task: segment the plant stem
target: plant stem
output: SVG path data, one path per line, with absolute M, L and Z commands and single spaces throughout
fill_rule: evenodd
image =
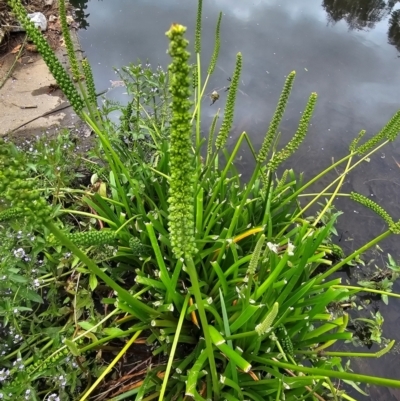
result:
M 114 359 L 107 367 L 93 384 L 86 392 L 81 398 L 80 401 L 85 401 L 97 386 L 103 379 L 111 370 L 115 365 L 124 355 L 129 348 L 134 342 L 141 333 L 141 331 L 137 331 L 129 341 L 118 354 Z
M 282 202 L 282 206 L 286 204 L 296 197 L 307 188 L 319 180 L 330 171 L 334 169 L 341 164 L 356 154 L 354 152 L 347 155 L 335 163 L 331 165 L 326 169 L 317 175 L 312 179 L 305 184 Z M 335 184 L 339 180 L 340 180 L 343 175 L 346 174 L 352 170 L 374 153 L 386 145 L 389 141 L 387 140 L 380 145 L 364 156 L 358 161 L 345 173 L 340 174 L 333 182 L 322 191 L 320 193 L 321 195 L 325 193 L 325 191 Z
M 179 321 L 176 327 L 176 333 L 174 337 L 173 343 L 171 348 L 167 366 L 164 377 L 162 386 L 159 397 L 159 401 L 163 401 L 163 399 L 166 389 L 168 382 L 169 375 L 172 367 L 172 363 L 174 358 L 177 346 L 179 339 L 180 332 L 182 328 L 183 322 L 185 317 L 189 299 L 189 295 L 188 293 L 183 304 Z
M 394 339 L 393 341 L 389 343 L 386 347 L 374 353 L 370 353 L 366 352 L 364 353 L 350 352 L 328 351 L 324 351 L 322 352 L 323 356 L 342 357 L 350 358 L 350 357 L 373 358 L 378 358 L 390 351 L 390 350 L 393 346 L 395 342 Z M 294 353 L 298 354 L 303 355 L 317 355 L 320 353 L 317 351 L 297 351 Z
M 215 397 L 215 399 L 219 399 L 219 384 L 218 380 L 216 367 L 213 350 L 213 346 L 210 335 L 208 325 L 207 318 L 204 307 L 199 285 L 198 277 L 194 263 L 192 257 L 186 257 L 186 263 L 187 271 L 191 280 L 192 288 L 199 314 L 205 341 L 206 343 L 206 350 L 209 362 L 213 385 L 213 389 Z
M 351 164 L 352 158 L 351 156 L 348 161 L 347 165 L 344 171 L 336 189 L 333 193 L 323 209 L 318 215 L 316 219 L 313 224 L 314 227 L 316 227 L 318 223 L 322 218 L 328 209 L 329 209 L 333 202 L 336 196 L 343 184 L 343 182 L 349 170 Z
M 209 79 L 210 75 L 207 75 L 205 82 L 201 91 L 201 93 L 199 90 L 199 94 L 198 97 L 192 117 L 191 122 L 192 123 L 195 117 L 196 116 L 200 106 L 198 106 L 198 102 L 201 102 L 201 100 L 203 96 Z M 200 79 L 199 77 L 198 79 L 198 88 L 200 88 L 199 84 L 200 85 L 201 84 Z M 199 75 L 199 71 L 198 69 L 198 73 Z M 199 68 L 199 63 L 198 66 Z
M 358 292 L 369 292 L 378 294 L 383 295 L 392 296 L 390 297 L 400 298 L 400 294 L 393 293 L 381 290 L 374 289 L 363 287 L 353 286 L 335 285 L 331 287 L 334 288 L 338 288 L 338 289 L 342 288 L 354 290 L 358 290 Z
M 311 367 L 307 367 L 285 363 L 272 360 L 267 358 L 259 357 L 252 355 L 246 355 L 245 353 L 244 357 L 246 357 L 250 360 L 271 365 L 274 366 L 285 369 L 289 369 L 295 371 L 334 378 L 378 385 L 383 386 L 396 388 L 400 388 L 400 380 L 396 380 L 358 374 L 323 369 Z

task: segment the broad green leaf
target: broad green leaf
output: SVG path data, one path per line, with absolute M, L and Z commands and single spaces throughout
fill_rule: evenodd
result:
M 98 284 L 97 276 L 93 273 L 89 275 L 89 285 L 91 290 L 94 291 L 96 288 Z
M 31 301 L 43 304 L 43 298 L 36 292 L 30 289 L 26 289 L 23 293 L 26 298 Z
M 91 323 L 86 321 L 80 321 L 82 322 L 78 322 L 78 325 L 83 328 L 83 329 L 88 331 L 89 329 L 90 331 L 94 326 L 95 325 Z M 95 332 L 97 328 L 95 330 L 91 330 L 94 331 Z
M 108 336 L 120 336 L 124 334 L 124 331 L 122 329 L 115 327 L 111 327 L 113 328 L 107 328 L 103 329 L 104 334 L 106 334 Z
M 66 339 L 65 338 L 64 343 L 68 348 L 72 354 L 72 355 L 76 356 L 80 356 L 81 354 L 81 353 L 76 343 L 70 340 Z

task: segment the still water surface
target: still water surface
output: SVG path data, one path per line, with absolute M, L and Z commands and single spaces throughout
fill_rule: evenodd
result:
M 234 68 L 235 56 L 238 51 L 242 51 L 244 62 L 232 141 L 245 129 L 252 138 L 256 146 L 260 145 L 273 112 L 286 76 L 292 70 L 297 70 L 297 78 L 281 130 L 284 142 L 296 131 L 297 124 L 310 92 L 318 92 L 319 99 L 308 136 L 300 151 L 289 160 L 287 165 L 312 176 L 346 153 L 350 140 L 363 128 L 371 135 L 381 128 L 400 107 L 400 0 L 298 0 L 294 1 L 274 0 L 203 0 L 203 59 L 208 61 L 213 49 L 215 26 L 219 11 L 223 12 L 221 36 L 222 44 L 218 67 L 208 86 L 212 89 L 224 87 Z M 190 40 L 193 36 L 197 0 L 128 0 L 70 1 L 80 7 L 86 29 L 80 31 L 81 43 L 92 65 L 98 90 L 106 89 L 115 78 L 113 67 L 119 68 L 139 58 L 166 67 L 169 61 L 165 33 L 173 21 L 187 26 Z M 346 182 L 345 191 L 356 190 L 382 203 L 391 214 L 400 219 L 400 169 L 396 162 L 400 162 L 400 139 L 374 156 L 369 163 L 365 163 Z M 340 220 L 339 230 L 343 238 L 342 244 L 348 252 L 386 230 L 383 222 L 365 209 L 339 201 L 336 206 L 347 213 Z M 392 354 L 378 360 L 359 360 L 352 367 L 363 373 L 400 379 L 400 355 Z M 388 307 L 380 307 L 385 317 L 384 333 L 386 337 L 400 341 L 400 303 L 392 299 Z M 399 390 L 371 388 L 371 400 L 389 401 L 400 400 Z M 218 107 L 224 107 L 225 96 L 222 91 L 221 98 L 213 107 L 206 98 L 203 108 L 205 114 L 204 129 L 208 126 Z M 392 237 L 380 246 L 400 260 L 399 238 Z M 110 97 L 124 102 L 123 90 L 116 89 L 109 93 Z M 244 174 L 252 167 L 244 152 L 242 167 Z M 365 399 L 358 395 L 354 395 L 357 400 Z

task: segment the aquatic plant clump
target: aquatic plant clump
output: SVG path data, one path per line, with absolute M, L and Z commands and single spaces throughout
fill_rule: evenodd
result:
M 363 132 L 351 144 L 349 154 L 306 183 L 289 167 L 280 176 L 278 167 L 295 153 L 305 138 L 318 95 L 311 93 L 295 134 L 280 150 L 272 149 L 293 86 L 295 71 L 288 75 L 263 144 L 258 155 L 247 132 L 240 134 L 232 150 L 226 143 L 231 131 L 243 57 L 239 52 L 221 127 L 213 147 L 219 112 L 212 118 L 208 141 L 201 137 L 201 105 L 210 73 L 214 71 L 219 50 L 221 13 L 217 22 L 216 45 L 204 83 L 200 66 L 202 1 L 198 3 L 196 26 L 196 71 L 190 65 L 185 26 L 173 24 L 167 33 L 171 62 L 167 76 L 160 67 L 153 73 L 150 63 L 129 65 L 120 74 L 130 98 L 122 110 L 120 124 L 111 124 L 108 114 L 119 108 L 110 102 L 97 110 L 90 63 L 82 63 L 88 94 L 82 93 L 89 110 L 80 114 L 96 135 L 96 148 L 84 158 L 93 167 L 88 188 L 73 184 L 61 185 L 58 175 L 47 182 L 40 172 L 9 146 L 0 146 L 0 220 L 7 232 L 0 244 L 0 335 L 10 326 L 7 345 L 0 342 L 0 378 L 5 399 L 49 398 L 88 400 L 94 398 L 179 400 L 189 396 L 197 400 L 297 400 L 350 399 L 340 382 L 345 381 L 361 392 L 360 382 L 400 388 L 400 381 L 354 373 L 346 362 L 353 358 L 380 357 L 392 350 L 394 342 L 382 336 L 383 317 L 357 298 L 360 292 L 381 296 L 384 302 L 400 296 L 390 290 L 400 268 L 390 256 L 391 280 L 376 286 L 343 284 L 334 273 L 347 264 L 358 264 L 363 253 L 390 235 L 400 233 L 399 224 L 381 206 L 358 194 L 341 194 L 343 178 L 365 158 L 353 163 Z M 377 212 L 389 226 L 388 230 L 347 256 L 333 240 L 338 215 L 332 201 L 343 195 Z M 342 351 L 340 344 L 358 339 L 350 324 L 353 314 L 366 324 L 365 332 L 379 349 L 376 353 Z M 125 371 L 121 359 L 129 359 L 139 335 L 145 338 L 151 369 L 134 373 Z M 245 141 L 255 165 L 248 182 L 244 182 L 235 163 Z M 366 146 L 373 154 L 379 141 L 393 141 L 398 121 L 396 115 Z M 345 171 L 317 194 L 308 192 L 308 187 L 346 161 Z M 107 383 L 117 363 L 121 368 L 118 388 Z M 321 196 L 327 200 L 313 217 L 306 212 Z M 36 217 L 35 234 L 24 232 L 26 222 Z M 39 196 L 43 192 L 52 196 L 52 208 Z M 120 139 L 127 133 L 132 134 L 130 144 Z M 190 87 L 197 88 L 192 104 Z M 41 191 L 33 185 L 41 178 Z M 40 255 L 42 263 L 32 266 Z M 31 206 L 32 198 L 41 208 Z M 138 140 L 144 132 L 147 141 Z

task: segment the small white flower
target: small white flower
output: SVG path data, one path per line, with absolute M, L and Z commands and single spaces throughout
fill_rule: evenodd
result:
M 270 250 L 275 253 L 278 253 L 278 246 L 279 246 L 278 244 L 274 244 L 270 242 L 267 242 L 267 245 Z
M 67 382 L 66 378 L 62 375 L 61 374 L 58 378 L 58 381 L 61 387 L 65 387 L 65 386 Z
M 289 257 L 290 256 L 293 256 L 294 254 L 294 252 L 293 252 L 295 248 L 295 247 L 289 240 L 287 248 L 288 252 Z
M 14 253 L 13 251 L 15 257 L 20 258 L 22 259 L 25 255 L 25 252 L 23 248 L 19 248 L 15 250 L 14 249 Z
M 2 369 L 1 371 L 0 369 L 0 382 L 5 381 L 9 375 L 10 374 L 9 370 Z

